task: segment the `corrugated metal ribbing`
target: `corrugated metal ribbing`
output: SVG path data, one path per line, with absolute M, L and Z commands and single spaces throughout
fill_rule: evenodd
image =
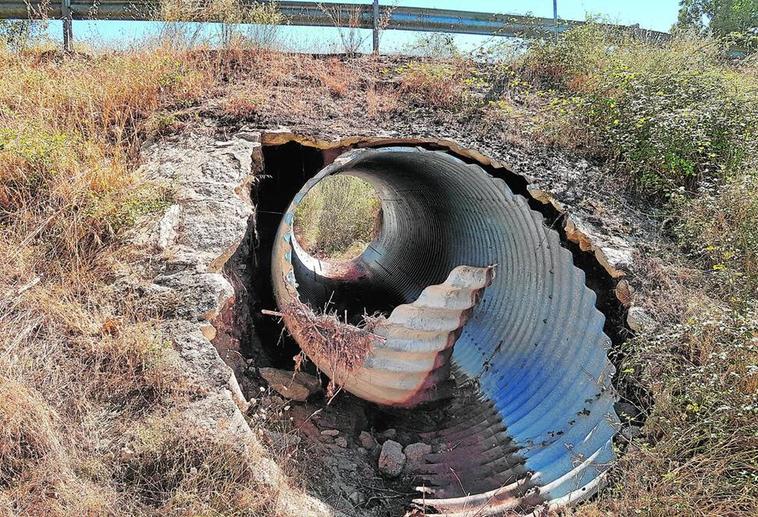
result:
M 481 510 L 480 515 L 497 514 L 513 508 L 527 508 L 542 501 L 564 504 L 585 498 L 595 492 L 614 457 L 611 441 L 619 426 L 613 407 L 616 396 L 610 382 L 615 370 L 606 357 L 611 342 L 603 332 L 604 317 L 595 307 L 595 294 L 585 286 L 584 272 L 574 266 L 571 254 L 561 246 L 558 234 L 544 225 L 541 214 L 531 210 L 525 199 L 512 193 L 503 181 L 491 177 L 481 168 L 441 152 L 412 148 L 386 148 L 348 152 L 308 182 L 293 202 L 280 228 L 274 253 L 274 286 L 280 306 L 294 295 L 316 307 L 324 306 L 327 281 L 306 268 L 291 246 L 291 225 L 295 206 L 315 183 L 330 174 L 354 174 L 372 183 L 383 202 L 382 233 L 359 259 L 360 278 L 348 279 L 342 285 L 359 291 L 366 283 L 405 303 L 413 303 L 426 287 L 441 284 L 455 267 L 462 265 L 484 268 L 495 264 L 497 274 L 468 319 L 454 347 L 452 362 L 458 374 L 478 381 L 477 408 L 471 404 L 432 438 L 457 447 L 430 456 L 426 476 L 437 492 L 425 502 L 447 515 Z M 457 492 L 450 472 L 478 491 L 473 495 Z

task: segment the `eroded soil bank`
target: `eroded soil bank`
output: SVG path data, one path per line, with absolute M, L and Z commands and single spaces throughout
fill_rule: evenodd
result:
M 437 445 L 428 434 L 449 422 L 455 413 L 451 406 L 432 408 L 420 412 L 381 409 L 343 392 L 332 398 L 317 389 L 307 402 L 294 401 L 261 377 L 259 368 L 271 366 L 291 371 L 300 350 L 276 318 L 262 314 L 261 310 L 275 307 L 270 281 L 270 249 L 278 223 L 291 198 L 304 182 L 341 152 L 352 146 L 375 146 L 410 143 L 436 149 L 446 149 L 459 156 L 484 165 L 490 173 L 505 179 L 519 195 L 529 196 L 530 204 L 542 213 L 547 224 L 560 229 L 564 245 L 573 253 L 576 265 L 586 272 L 588 284 L 598 296 L 598 306 L 606 316 L 606 330 L 618 347 L 628 331 L 624 321 L 628 270 L 631 263 L 631 244 L 622 238 L 605 234 L 569 215 L 561 204 L 507 166 L 446 139 L 418 138 L 359 137 L 330 141 L 284 131 L 263 131 L 257 138 L 265 144 L 256 160 L 261 171 L 251 191 L 255 211 L 240 245 L 224 266 L 224 273 L 235 288 L 235 299 L 226 305 L 214 326 L 223 330 L 214 337 L 214 344 L 237 373 L 244 395 L 251 403 L 246 413 L 276 457 L 283 459 L 323 502 L 349 515 L 397 515 L 409 508 L 410 499 L 419 495 L 413 487 L 422 486 L 413 467 L 402 468 L 399 475 L 389 476 L 380 470 L 382 444 L 387 441 L 400 443 L 401 450 L 429 447 L 433 453 Z M 466 395 L 458 394 L 455 404 L 471 404 Z M 319 374 L 307 361 L 301 367 L 306 373 Z M 461 482 L 461 496 L 470 493 L 466 482 Z M 467 393 L 467 380 L 458 388 Z M 639 415 L 626 409 L 627 418 Z M 329 472 L 328 482 L 324 483 L 324 472 Z

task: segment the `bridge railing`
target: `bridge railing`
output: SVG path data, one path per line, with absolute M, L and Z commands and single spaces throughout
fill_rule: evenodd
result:
M 296 26 L 334 27 L 337 20 L 350 19 L 350 28 L 373 30 L 373 45 L 375 53 L 379 51 L 379 30 L 402 30 L 529 38 L 539 38 L 564 32 L 585 22 L 552 18 L 441 9 L 380 5 L 378 0 L 374 0 L 373 4 L 341 3 L 322 4 L 316 1 L 298 1 L 283 0 L 275 2 L 285 24 Z M 73 20 L 159 21 L 160 0 L 0 0 L 0 19 L 59 19 L 63 21 L 64 49 L 70 52 L 73 38 Z M 196 0 L 199 9 L 188 9 L 186 14 L 170 21 L 180 21 L 225 22 L 220 18 L 210 14 L 199 19 L 195 13 L 202 12 L 203 0 Z M 632 32 L 641 37 L 661 40 L 670 37 L 667 33 L 642 29 L 637 26 L 610 25 L 615 28 Z M 248 0 L 242 0 L 242 7 L 251 6 L 256 2 Z

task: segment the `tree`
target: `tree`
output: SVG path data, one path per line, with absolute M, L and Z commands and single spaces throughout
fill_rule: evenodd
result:
M 46 26 L 45 21 L 19 20 L 0 20 L 0 45 L 4 44 L 8 47 L 14 50 L 22 50 L 26 48 L 44 33 Z
M 758 0 L 680 0 L 680 8 L 676 28 L 695 29 L 702 33 L 706 33 L 719 37 L 723 37 L 736 32 L 747 33 L 758 29 Z
M 738 49 L 749 51 L 755 50 L 758 45 L 758 0 L 680 0 L 680 9 L 677 23 L 674 28 L 694 30 L 700 33 L 728 40 Z

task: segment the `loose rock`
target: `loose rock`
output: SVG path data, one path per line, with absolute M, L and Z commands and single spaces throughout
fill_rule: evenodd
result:
M 628 306 L 632 304 L 634 294 L 634 290 L 627 280 L 620 280 L 614 290 L 617 298 L 624 306 Z
M 628 426 L 622 429 L 621 434 L 629 443 L 641 435 L 641 428 L 637 426 Z
M 416 471 L 421 466 L 425 464 L 425 457 L 432 452 L 432 448 L 430 445 L 422 443 L 413 443 L 405 447 L 404 452 L 406 459 L 406 470 L 410 472 Z
M 622 422 L 627 422 L 632 421 L 638 417 L 641 411 L 635 405 L 628 402 L 620 401 L 613 405 L 616 412 Z
M 321 431 L 321 435 L 333 437 L 335 437 L 339 434 L 339 430 L 333 429 L 326 429 Z
M 300 444 L 301 438 L 294 434 L 281 433 L 276 431 L 264 430 L 264 435 L 269 443 L 273 445 L 288 448 L 295 447 Z
M 657 323 L 653 317 L 648 314 L 645 310 L 640 307 L 632 307 L 628 310 L 627 317 L 627 323 L 631 329 L 637 332 L 651 332 L 657 327 Z
M 360 436 L 359 434 L 359 439 L 361 446 L 367 450 L 373 450 L 378 445 L 376 441 L 373 436 L 369 433 L 365 431 L 361 431 Z
M 366 501 L 365 500 L 365 496 L 363 496 L 360 492 L 356 491 L 352 491 L 349 496 L 349 500 L 354 504 L 359 505 Z
M 320 391 L 320 384 L 316 378 L 302 372 L 293 372 L 271 368 L 260 368 L 259 373 L 268 383 L 274 390 L 287 399 L 299 401 L 305 401 L 312 395 Z
M 390 428 L 381 433 L 381 437 L 385 439 L 393 439 L 397 436 L 397 432 L 395 428 Z
M 379 458 L 378 463 L 379 472 L 389 477 L 396 477 L 401 474 L 406 461 L 406 458 L 402 451 L 402 445 L 399 443 L 392 440 L 388 440 L 384 442 Z
M 347 441 L 345 437 L 341 436 L 340 436 L 335 439 L 335 444 L 342 448 L 346 448 L 347 446 Z

